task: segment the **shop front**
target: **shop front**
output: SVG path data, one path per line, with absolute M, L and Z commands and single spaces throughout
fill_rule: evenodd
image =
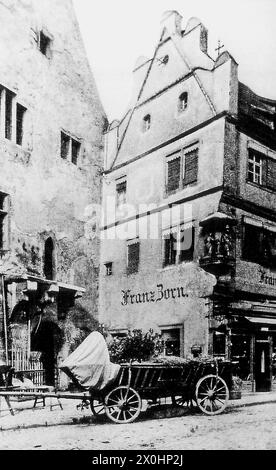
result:
M 254 315 L 256 306 L 253 306 L 251 310 L 236 312 L 228 317 L 223 324 L 212 329 L 213 337 L 213 355 L 217 357 L 231 360 L 235 369 L 235 373 L 244 381 L 244 388 L 249 391 L 264 392 L 276 389 L 276 317 L 269 317 L 264 315 L 263 311 L 255 312 L 259 315 Z

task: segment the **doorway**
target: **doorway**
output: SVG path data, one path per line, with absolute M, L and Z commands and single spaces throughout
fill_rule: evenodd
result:
M 259 338 L 257 336 L 255 346 L 255 370 L 256 392 L 267 392 L 271 390 L 272 382 L 271 356 L 271 345 L 269 339 Z

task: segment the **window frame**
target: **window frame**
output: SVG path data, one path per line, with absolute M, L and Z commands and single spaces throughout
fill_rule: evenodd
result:
M 145 133 L 149 132 L 149 131 L 151 128 L 152 121 L 151 116 L 152 115 L 148 113 L 143 117 L 142 126 L 142 132 Z
M 169 196 L 187 188 L 191 186 L 194 186 L 198 184 L 199 180 L 199 142 L 197 142 L 184 147 L 170 154 L 165 157 L 165 197 L 169 197 Z M 197 156 L 196 171 L 196 179 L 188 184 L 185 184 L 185 173 L 186 155 L 193 152 L 196 151 Z M 178 188 L 171 190 L 168 189 L 169 186 L 168 163 L 178 158 L 180 158 L 180 168 L 179 183 Z
M 82 140 L 65 131 L 66 130 L 62 129 L 61 128 L 60 133 L 59 155 L 59 156 L 61 160 L 66 161 L 77 167 L 79 166 L 79 159 L 81 154 L 82 146 Z M 67 142 L 67 147 L 66 156 L 65 153 L 63 157 L 62 146 L 62 140 L 64 137 Z M 74 143 L 78 144 L 77 157 L 78 158 L 74 158 L 73 153 L 73 144 L 76 144 Z
M 137 236 L 136 238 L 129 240 L 127 240 L 127 262 L 126 271 L 127 275 L 130 275 L 137 274 L 139 270 L 140 264 L 141 244 L 140 240 Z M 129 250 L 130 246 L 134 246 L 132 245 L 137 245 L 138 247 L 138 261 L 135 263 L 130 263 Z M 134 265 L 134 269 L 133 267 Z
M 178 102 L 177 109 L 179 114 L 181 114 L 186 111 L 186 110 L 188 106 L 188 92 L 184 91 L 178 96 Z M 184 106 L 183 108 L 183 104 L 184 102 Z
M 162 230 L 162 258 L 163 268 L 171 267 L 172 266 L 176 266 L 184 263 L 193 262 L 194 258 L 195 246 L 195 224 L 194 220 L 189 222 L 183 223 Z M 176 249 L 175 262 L 166 262 L 166 245 L 167 235 L 172 235 L 176 233 L 176 237 L 174 237 L 176 245 Z M 181 234 L 183 231 L 192 229 L 192 242 L 191 247 L 185 250 L 181 250 Z M 183 259 L 183 252 L 190 252 L 190 257 Z M 172 240 L 171 236 L 169 240 Z

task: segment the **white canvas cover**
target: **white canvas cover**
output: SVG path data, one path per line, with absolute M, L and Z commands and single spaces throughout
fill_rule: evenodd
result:
M 70 376 L 73 376 L 82 387 L 88 390 L 88 389 L 92 388 L 99 391 L 111 383 L 117 376 L 120 369 L 119 365 L 111 363 L 106 343 L 103 336 L 98 332 L 92 332 L 78 347 L 74 352 L 70 354 L 67 359 L 58 367 Z

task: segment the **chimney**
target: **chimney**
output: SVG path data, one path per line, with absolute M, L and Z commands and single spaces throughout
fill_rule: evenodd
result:
M 177 35 L 181 35 L 182 27 L 181 29 L 182 19 L 183 18 L 177 11 L 173 10 L 170 10 L 172 11 L 167 11 L 163 14 L 161 22 L 162 27 L 166 29 L 167 35 L 170 36 L 177 34 Z

